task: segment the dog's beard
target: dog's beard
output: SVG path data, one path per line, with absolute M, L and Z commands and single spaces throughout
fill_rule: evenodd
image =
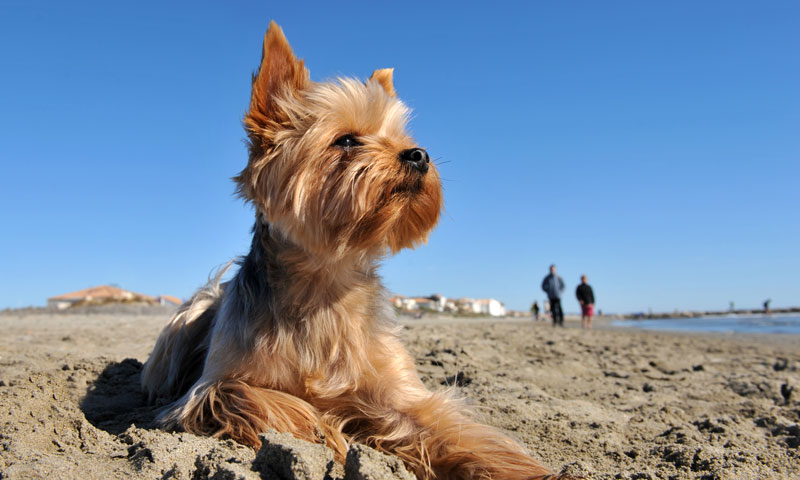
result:
M 388 249 L 394 252 L 414 246 L 423 241 L 438 221 L 442 200 L 438 177 L 435 172 L 429 172 L 423 176 L 417 172 L 409 172 L 401 165 L 382 168 L 379 161 L 375 161 L 371 167 L 354 167 L 358 172 L 352 176 L 353 182 L 333 182 L 334 188 L 324 188 L 315 196 L 308 196 L 309 203 L 313 203 L 313 198 L 319 198 L 319 205 L 308 205 L 306 212 L 317 212 L 310 216 L 305 220 L 319 225 L 329 247 L 340 249 L 379 252 Z
M 410 248 L 424 241 L 437 222 L 441 208 L 441 198 L 440 189 L 433 182 L 420 179 L 410 181 L 402 181 L 388 189 L 385 202 L 379 202 L 373 212 L 365 216 L 349 233 L 348 242 L 363 249 L 376 245 L 388 247 L 394 253 L 403 248 Z

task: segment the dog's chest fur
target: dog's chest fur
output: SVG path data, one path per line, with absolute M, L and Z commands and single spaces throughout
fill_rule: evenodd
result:
M 210 350 L 225 352 L 251 352 L 247 357 L 218 359 L 223 364 L 234 361 L 241 366 L 241 377 L 260 386 L 288 392 L 303 398 L 311 398 L 341 395 L 345 389 L 359 388 L 352 383 L 352 378 L 369 378 L 374 362 L 374 349 L 369 348 L 377 337 L 394 336 L 392 322 L 393 316 L 373 263 L 341 262 L 345 264 L 321 263 L 287 241 L 269 234 L 264 226 L 256 226 L 253 244 L 236 275 L 225 287 L 225 293 L 210 338 L 211 345 L 230 345 Z M 206 369 L 212 366 L 213 359 L 207 359 Z

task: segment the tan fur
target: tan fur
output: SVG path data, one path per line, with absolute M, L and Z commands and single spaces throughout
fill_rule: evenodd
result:
M 378 69 L 374 71 L 369 80 L 374 80 L 378 82 L 384 89 L 388 95 L 392 97 L 396 97 L 396 92 L 393 85 L 393 68 L 387 68 L 383 69 Z
M 236 179 L 240 194 L 257 209 L 251 253 L 239 260 L 239 271 L 228 283 L 220 284 L 221 273 L 180 309 L 162 332 L 143 371 L 142 384 L 151 397 L 178 397 L 159 417 L 163 425 L 205 435 L 230 438 L 257 448 L 259 433 L 271 427 L 309 441 L 326 443 L 342 461 L 349 442 L 362 442 L 400 457 L 420 479 L 543 479 L 549 472 L 525 454 L 522 448 L 495 429 L 471 421 L 463 406 L 449 394 L 428 392 L 419 379 L 413 361 L 398 338 L 393 313 L 377 275 L 377 262 L 386 254 L 424 242 L 442 212 L 441 184 L 435 167 L 414 168 L 400 153 L 418 147 L 404 129 L 410 110 L 395 96 L 391 69 L 377 70 L 365 84 L 348 78 L 326 83 L 311 82 L 302 61 L 296 59 L 279 27 L 272 23 L 265 37 L 261 66 L 253 79 L 251 104 L 244 121 L 250 144 L 249 163 Z M 348 134 L 358 143 L 341 143 Z

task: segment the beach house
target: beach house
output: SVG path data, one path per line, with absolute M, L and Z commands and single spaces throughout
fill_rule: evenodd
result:
M 125 290 L 118 287 L 107 285 L 102 285 L 56 296 L 47 299 L 47 307 L 62 310 L 78 304 L 82 305 L 87 304 L 126 303 L 136 302 L 155 303 L 154 297 Z

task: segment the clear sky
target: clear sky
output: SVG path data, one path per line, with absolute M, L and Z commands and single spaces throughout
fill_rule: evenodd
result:
M 383 276 L 388 287 L 397 294 L 496 297 L 517 310 L 543 298 L 539 282 L 554 262 L 567 283 L 566 310 L 578 310 L 573 293 L 581 273 L 587 274 L 603 311 L 714 309 L 757 306 L 770 296 L 774 307 L 800 304 L 800 187 L 800 3 L 795 1 L 553 2 L 302 2 L 276 1 L 152 2 L 7 0 L 0 3 L 0 308 L 43 304 L 50 296 L 109 282 L 142 293 L 189 297 L 214 267 L 248 250 L 253 211 L 233 195 L 231 179 L 247 162 L 241 119 L 249 99 L 250 75 L 258 64 L 263 35 L 270 19 L 277 20 L 316 81 L 343 75 L 365 78 L 376 68 L 394 67 L 397 92 L 415 112 L 410 129 L 439 165 L 444 180 L 446 212 L 427 245 L 384 261 Z

